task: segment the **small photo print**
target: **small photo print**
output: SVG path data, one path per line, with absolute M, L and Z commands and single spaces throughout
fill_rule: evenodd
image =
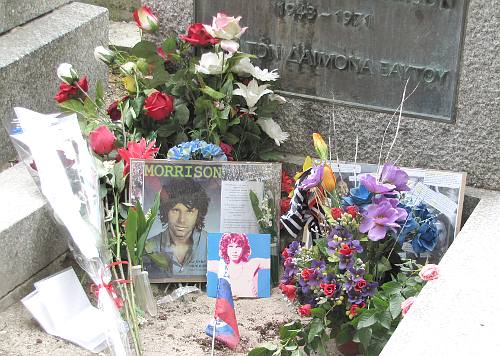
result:
M 257 298 L 270 297 L 270 244 L 271 238 L 269 234 L 235 233 L 219 233 L 208 233 L 207 287 L 207 293 L 209 297 L 217 297 L 218 275 L 220 269 L 220 265 L 224 264 L 230 280 L 232 293 L 234 297 L 246 298 Z

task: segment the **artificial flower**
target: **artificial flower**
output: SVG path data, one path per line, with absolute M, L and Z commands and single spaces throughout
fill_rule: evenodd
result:
M 362 214 L 363 218 L 359 227 L 359 231 L 363 233 L 368 233 L 368 238 L 373 241 L 377 241 L 383 239 L 386 235 L 387 231 L 391 231 L 396 232 L 396 228 L 401 226 L 395 222 L 403 219 L 403 217 L 406 218 L 406 211 L 403 209 L 395 208 L 387 198 L 375 204 L 370 204 Z
M 84 76 L 74 83 L 74 85 L 70 85 L 65 82 L 60 82 L 60 88 L 59 92 L 55 95 L 54 99 L 59 103 L 61 103 L 67 100 L 78 98 L 82 92 L 88 92 L 88 82 L 86 76 Z
M 395 189 L 395 185 L 388 183 L 383 183 L 378 181 L 373 175 L 369 174 L 364 174 L 360 176 L 360 184 L 364 186 L 369 192 L 376 194 L 383 194 L 391 192 Z
M 292 178 L 288 175 L 287 171 L 283 170 L 282 169 L 281 180 L 281 191 L 286 193 L 290 193 L 294 188 L 294 182 Z
M 313 139 L 314 147 L 317 153 L 321 160 L 327 160 L 328 158 L 328 147 L 321 135 L 318 133 L 313 133 Z
M 114 52 L 102 46 L 99 46 L 94 49 L 94 56 L 96 60 L 101 61 L 106 64 L 112 64 L 115 58 Z
M 231 67 L 231 71 L 239 76 L 246 77 L 251 76 L 253 72 L 254 67 L 252 63 L 251 62 L 249 57 L 243 57 L 233 66 Z
M 153 13 L 149 7 L 143 5 L 139 8 L 134 11 L 133 14 L 134 19 L 138 27 L 147 32 L 155 32 L 158 28 L 158 19 Z
M 233 161 L 234 159 L 232 155 L 233 147 L 230 145 L 221 141 L 219 145 L 222 150 L 226 156 L 228 161 Z
M 147 144 L 144 137 L 138 142 L 130 141 L 127 146 L 127 148 L 120 148 L 118 151 L 119 156 L 125 161 L 124 170 L 124 174 L 128 173 L 130 169 L 130 161 L 132 158 L 143 159 L 149 159 L 154 158 L 159 149 L 154 147 L 156 142 L 154 139 Z
M 280 201 L 280 214 L 282 215 L 286 214 L 286 212 L 290 209 L 291 199 L 289 198 L 281 198 Z
M 167 60 L 167 54 L 165 52 L 162 47 L 157 47 L 156 52 L 162 59 Z
M 169 117 L 172 113 L 174 108 L 173 105 L 174 100 L 171 96 L 161 92 L 155 91 L 146 98 L 144 102 L 144 108 L 147 115 L 156 121 L 161 121 Z
M 120 103 L 121 103 L 128 99 L 128 95 L 124 97 L 111 103 L 107 109 L 107 112 L 110 117 L 111 121 L 117 121 L 121 119 L 121 112 L 118 107 Z
M 221 48 L 226 51 L 230 53 L 236 53 L 239 48 L 239 43 L 235 41 L 231 40 L 222 40 L 220 44 Z
M 357 214 L 358 214 L 358 210 L 356 206 L 351 205 L 351 206 L 346 207 L 346 211 L 352 218 L 356 218 Z
M 362 206 L 366 205 L 370 203 L 373 195 L 364 185 L 360 184 L 360 186 L 358 187 L 352 188 L 351 187 L 349 196 L 343 198 L 343 204 L 348 205 L 353 205 Z
M 271 94 L 274 92 L 266 88 L 270 85 L 266 84 L 259 86 L 257 81 L 254 79 L 252 79 L 247 86 L 243 84 L 238 82 L 235 84 L 239 87 L 233 91 L 233 95 L 238 95 L 244 97 L 246 101 L 247 105 L 249 109 L 254 108 L 260 98 L 267 94 Z
M 329 284 L 324 283 L 320 284 L 320 287 L 323 291 L 326 297 L 332 298 L 335 293 L 336 289 L 336 285 L 334 284 Z
M 199 64 L 195 66 L 195 71 L 200 73 L 212 75 L 217 74 L 221 74 L 225 72 L 227 68 L 228 64 L 227 63 L 227 59 L 231 58 L 231 54 L 226 54 L 222 52 L 217 53 L 210 52 L 202 54 Z
M 94 152 L 100 155 L 104 155 L 110 153 L 113 149 L 114 144 L 116 140 L 115 135 L 111 132 L 107 126 L 101 125 L 89 134 L 89 142 L 91 147 Z
M 282 96 L 274 93 L 269 95 L 269 99 L 272 101 L 275 101 L 279 103 L 280 104 L 284 104 L 288 101 Z
M 311 315 L 311 310 L 312 306 L 309 304 L 305 304 L 305 305 L 300 306 L 298 310 L 301 316 L 306 317 Z
M 383 183 L 388 183 L 395 186 L 396 191 L 406 191 L 410 190 L 407 185 L 409 177 L 407 173 L 398 167 L 397 167 L 390 163 L 385 163 L 382 170 L 380 180 Z
M 201 140 L 194 140 L 179 144 L 169 149 L 167 156 L 168 159 L 177 160 L 204 160 L 221 161 L 225 161 L 228 159 L 219 145 L 211 144 Z
M 239 24 L 242 16 L 236 17 L 238 18 L 228 16 L 223 13 L 217 13 L 217 17 L 213 17 L 212 26 L 204 25 L 208 33 L 212 36 L 216 38 L 228 40 L 232 40 L 236 38 L 240 38 L 242 34 L 246 31 L 247 27 L 241 28 Z
M 295 300 L 296 298 L 296 287 L 293 285 L 285 284 L 281 283 L 279 286 L 279 288 L 286 297 L 291 301 Z
M 138 69 L 136 63 L 132 62 L 126 62 L 120 66 L 120 70 L 124 75 L 128 76 L 132 76 Z
M 421 271 L 419 272 L 419 276 L 422 280 L 427 281 L 433 280 L 438 278 L 439 276 L 439 266 L 438 266 L 434 264 L 426 264 L 426 265 L 422 267 Z
M 274 140 L 276 145 L 278 146 L 282 143 L 288 139 L 289 135 L 288 133 L 283 131 L 279 125 L 271 118 L 259 118 L 256 122 L 261 128 L 270 138 Z
M 314 270 L 310 268 L 305 268 L 301 273 L 302 278 L 306 281 L 310 280 L 314 272 Z
M 421 253 L 433 251 L 437 243 L 438 232 L 435 224 L 429 221 L 421 224 L 416 234 L 413 238 L 411 244 L 412 244 L 412 248 L 415 253 Z
M 333 218 L 337 220 L 341 218 L 343 213 L 342 209 L 341 208 L 333 207 L 335 208 L 331 208 L 331 214 Z
M 408 312 L 411 307 L 414 303 L 416 299 L 415 297 L 408 297 L 401 305 L 402 315 L 405 316 Z
M 299 183 L 298 188 L 304 190 L 309 190 L 317 186 L 321 183 L 323 176 L 324 170 L 324 166 L 323 164 L 318 166 L 314 166 L 308 171 L 304 172 L 304 174 L 308 173 L 307 174 L 306 178 Z
M 333 192 L 336 186 L 336 178 L 330 165 L 326 164 L 325 163 L 324 169 L 322 183 L 323 188 L 325 188 L 325 190 L 329 192 Z
M 73 85 L 75 81 L 79 79 L 78 75 L 71 64 L 67 63 L 62 63 L 58 66 L 57 71 L 57 76 L 58 76 L 60 80 L 69 85 Z
M 188 27 L 187 31 L 187 35 L 179 35 L 179 37 L 182 41 L 187 42 L 193 45 L 200 46 L 206 46 L 210 44 L 214 45 L 214 44 L 218 43 L 218 39 L 215 38 L 208 33 L 203 24 L 199 23 L 193 23 Z

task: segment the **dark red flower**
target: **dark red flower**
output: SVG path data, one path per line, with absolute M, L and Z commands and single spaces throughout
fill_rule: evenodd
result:
M 357 310 L 361 308 L 363 308 L 363 306 L 356 304 L 352 304 L 350 309 L 349 311 L 349 315 L 352 316 L 356 316 L 357 314 Z
M 357 216 L 358 212 L 358 208 L 355 206 L 349 206 L 346 208 L 346 212 L 352 216 L 352 218 L 355 218 Z
M 205 46 L 210 44 L 215 45 L 219 40 L 211 36 L 206 30 L 203 24 L 199 23 L 194 23 L 189 26 L 187 32 L 188 30 L 188 35 L 179 35 L 180 39 L 193 45 Z
M 281 191 L 286 193 L 290 193 L 294 188 L 294 181 L 288 174 L 285 170 L 282 170 L 281 179 Z
M 336 286 L 335 284 L 331 284 L 321 283 L 320 286 L 325 294 L 326 297 L 330 297 L 330 299 L 334 295 L 336 290 Z
M 336 220 L 341 218 L 343 212 L 341 208 L 332 208 L 331 211 L 331 215 L 332 215 L 335 220 L 336 218 Z
M 366 286 L 367 282 L 363 279 L 362 279 L 358 281 L 354 287 L 355 291 L 359 292 L 363 290 L 362 289 Z
M 121 112 L 118 108 L 118 106 L 119 104 L 129 98 L 127 97 L 129 96 L 124 96 L 124 97 L 120 99 L 115 101 L 111 104 L 109 106 L 107 110 L 107 112 L 110 117 L 112 121 L 117 121 L 121 119 Z
M 145 100 L 144 105 L 144 109 L 146 110 L 146 114 L 154 120 L 157 121 L 161 121 L 169 117 L 172 113 L 174 108 L 173 106 L 174 98 L 164 93 L 157 91 L 155 91 L 148 96 Z
M 77 81 L 78 85 L 70 85 L 64 82 L 61 82 L 59 92 L 55 95 L 54 99 L 59 103 L 66 101 L 71 99 L 78 98 L 82 90 L 86 92 L 88 91 L 88 82 L 86 76 L 84 76 Z
M 232 146 L 221 141 L 219 145 L 222 150 L 226 156 L 229 161 L 233 161 L 234 159 L 231 153 L 233 151 L 233 147 Z
M 281 198 L 280 201 L 280 211 L 281 215 L 283 215 L 287 213 L 290 207 L 291 199 L 289 198 Z
M 298 308 L 300 315 L 306 317 L 311 315 L 311 308 L 312 308 L 310 304 L 305 304 Z
M 295 300 L 296 296 L 296 288 L 294 285 L 286 284 L 281 283 L 279 286 L 280 289 L 285 296 L 291 301 Z
M 357 250 L 355 248 L 351 248 L 348 244 L 344 243 L 341 243 L 340 246 L 341 247 L 339 251 L 339 253 L 345 256 L 348 256 L 352 254 L 352 253 Z

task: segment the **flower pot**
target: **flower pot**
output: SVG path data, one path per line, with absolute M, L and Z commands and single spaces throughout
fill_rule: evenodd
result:
M 345 356 L 353 356 L 360 355 L 359 344 L 351 340 L 350 340 L 345 343 L 337 346 L 338 351 L 339 351 Z

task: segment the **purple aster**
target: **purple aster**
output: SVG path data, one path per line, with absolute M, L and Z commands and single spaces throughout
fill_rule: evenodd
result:
M 396 232 L 396 228 L 401 226 L 395 222 L 402 219 L 401 218 L 400 214 L 406 214 L 406 210 L 399 208 L 394 208 L 389 201 L 383 200 L 376 204 L 369 205 L 363 213 L 363 219 L 359 227 L 359 231 L 362 233 L 368 233 L 368 238 L 373 241 L 377 241 L 382 239 L 385 237 L 388 230 Z
M 318 269 L 322 271 L 325 269 L 326 265 L 325 261 L 323 261 L 313 260 L 311 263 L 311 268 L 316 269 Z
M 352 255 L 344 255 L 340 254 L 339 257 L 339 269 L 341 270 L 345 270 L 350 268 L 354 265 L 355 259 Z
M 308 190 L 317 186 L 321 183 L 323 177 L 324 165 L 325 164 L 321 164 L 321 165 L 310 168 L 309 172 L 306 178 L 299 183 L 298 188 L 302 190 Z
M 289 245 L 288 250 L 288 254 L 290 257 L 294 257 L 298 251 L 300 249 L 301 245 L 299 241 L 294 241 Z
M 369 174 L 365 174 L 360 176 L 360 184 L 361 184 L 370 192 L 377 194 L 382 194 L 391 192 L 395 189 L 395 185 L 387 183 L 382 183 L 377 181 L 377 179 L 373 176 Z
M 353 282 L 357 282 L 362 279 L 364 279 L 365 269 L 361 267 L 356 268 L 358 267 L 352 266 L 354 267 L 349 268 L 349 272 L 351 273 L 351 277 L 350 277 Z
M 408 174 L 398 167 L 390 163 L 386 163 L 383 167 L 381 174 L 381 178 L 380 179 L 382 183 L 388 183 L 394 185 L 397 191 L 407 191 L 411 189 L 407 186 L 408 180 Z

